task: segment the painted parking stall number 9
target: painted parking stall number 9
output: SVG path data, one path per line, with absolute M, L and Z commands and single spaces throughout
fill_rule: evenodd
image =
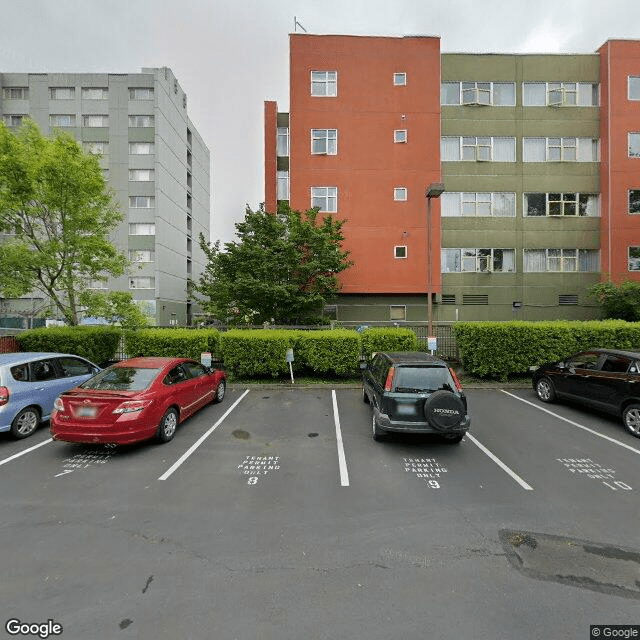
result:
M 440 482 L 443 474 L 449 471 L 434 458 L 403 458 L 404 467 L 404 471 L 408 473 L 412 473 L 417 477 L 423 479 L 429 488 L 434 489 L 442 488 Z

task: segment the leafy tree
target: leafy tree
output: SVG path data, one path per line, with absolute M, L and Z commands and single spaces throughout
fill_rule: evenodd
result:
M 104 179 L 97 158 L 84 152 L 72 136 L 61 132 L 49 138 L 43 136 L 34 122 L 28 120 L 15 134 L 0 123 L 0 231 L 9 235 L 0 245 L 0 293 L 6 297 L 18 297 L 37 290 L 44 293 L 70 325 L 78 325 L 83 312 L 93 316 L 92 303 L 104 303 L 96 296 L 82 296 L 91 281 L 123 274 L 128 261 L 109 240 L 109 235 L 123 219 L 111 194 L 106 191 Z
M 588 291 L 589 296 L 597 301 L 602 307 L 606 318 L 615 319 L 619 319 L 634 322 L 640 321 L 640 283 L 628 280 L 626 280 L 617 285 L 611 282 L 604 282 L 591 286 Z
M 146 316 L 137 304 L 133 301 L 131 293 L 119 291 L 111 291 L 105 294 L 101 292 L 91 291 L 86 291 L 81 293 L 79 298 L 81 303 L 86 309 L 90 309 L 93 316 L 105 319 L 111 323 L 116 323 L 126 329 L 134 329 L 146 327 L 148 323 Z
M 277 324 L 309 323 L 318 318 L 324 303 L 339 291 L 340 286 L 337 274 L 351 266 L 348 255 L 341 247 L 343 241 L 342 228 L 344 221 L 337 220 L 330 214 L 319 214 L 317 208 L 300 213 L 281 203 L 276 214 L 265 212 L 263 204 L 256 212 L 247 207 L 244 221 L 236 224 L 238 241 L 226 243 L 222 251 L 219 242 L 210 245 L 200 234 L 200 245 L 208 260 L 205 271 L 197 282 L 190 282 L 190 290 L 201 297 L 200 302 L 204 310 L 220 320 L 233 324 L 273 322 Z

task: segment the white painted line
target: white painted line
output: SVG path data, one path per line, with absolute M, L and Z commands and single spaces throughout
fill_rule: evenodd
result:
M 332 390 L 332 395 L 334 418 L 336 433 L 337 444 L 341 486 L 349 486 L 349 477 L 346 462 L 342 437 L 337 402 L 335 390 Z
M 475 438 L 468 432 L 465 436 L 472 441 L 477 446 L 492 460 L 526 490 L 532 491 L 534 489 L 520 477 Z
M 52 438 L 49 438 L 38 444 L 24 450 L 5 459 L 0 461 L 0 466 L 1 466 L 32 451 L 53 441 Z
M 248 388 L 227 410 L 215 424 L 192 445 L 167 471 L 158 478 L 158 480 L 167 480 L 197 449 L 206 439 L 226 418 L 232 411 L 243 399 L 249 392 Z
M 620 446 L 640 455 L 640 450 L 633 447 L 625 443 L 600 433 L 585 426 L 564 417 L 536 404 L 506 391 L 500 390 L 505 394 L 548 414 L 558 419 L 566 422 L 589 433 L 602 438 L 612 443 Z

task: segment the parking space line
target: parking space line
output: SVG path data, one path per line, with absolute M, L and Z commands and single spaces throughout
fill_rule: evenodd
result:
M 520 401 L 548 414 L 558 419 L 566 422 L 574 426 L 606 440 L 610 442 L 625 448 L 635 453 L 640 455 L 640 450 L 637 449 L 625 443 L 600 433 L 587 427 L 562 416 L 536 404 L 504 390 L 500 390 L 505 394 Z
M 167 471 L 158 478 L 158 480 L 166 480 L 189 458 L 206 439 L 210 434 L 214 432 L 217 428 L 243 399 L 249 392 L 248 388 L 227 410 L 215 424 L 192 445 Z
M 532 491 L 534 487 L 532 487 L 513 471 L 488 449 L 469 433 L 467 431 L 466 437 L 469 439 L 479 448 L 492 460 L 526 490 Z
M 52 438 L 49 438 L 38 444 L 24 450 L 5 459 L 0 461 L 0 466 L 1 466 L 32 451 L 53 441 Z
M 349 486 L 349 478 L 344 449 L 341 431 L 339 415 L 335 390 L 332 390 L 332 398 L 337 444 L 341 486 Z

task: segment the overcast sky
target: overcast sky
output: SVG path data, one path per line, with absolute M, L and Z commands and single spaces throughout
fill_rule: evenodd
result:
M 211 152 L 212 240 L 232 241 L 236 223 L 243 218 L 246 204 L 255 209 L 263 199 L 263 100 L 277 100 L 280 110 L 288 110 L 288 34 L 294 31 L 294 15 L 308 33 L 399 36 L 406 35 L 439 35 L 442 52 L 561 53 L 592 53 L 607 40 L 619 38 L 640 39 L 640 0 L 146 0 L 0 0 L 0 72 L 139 72 L 142 67 L 170 67 L 188 96 L 189 115 Z

